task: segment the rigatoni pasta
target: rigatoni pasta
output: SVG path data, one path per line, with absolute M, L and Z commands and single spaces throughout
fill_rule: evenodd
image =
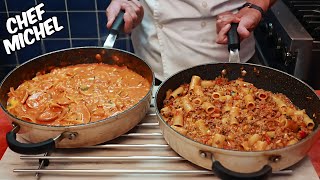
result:
M 171 123 L 175 126 L 183 127 L 184 122 L 183 119 L 183 112 L 182 108 L 178 108 L 180 109 L 176 109 L 174 114 L 173 117 L 173 123 Z
M 182 102 L 184 111 L 188 113 L 189 112 L 193 110 L 194 109 L 190 101 L 187 96 L 185 96 L 182 98 Z
M 280 148 L 298 143 L 301 140 L 311 133 L 315 125 L 313 120 L 306 114 L 305 110 L 298 109 L 285 95 L 278 93 L 274 93 L 260 89 L 240 78 L 235 80 L 229 81 L 225 78 L 219 77 L 213 80 L 203 80 L 198 76 L 193 76 L 189 84 L 183 84 L 174 91 L 169 90 L 165 99 L 161 114 L 167 123 L 174 129 L 181 134 L 196 141 L 213 147 L 244 151 L 260 151 Z M 173 113 L 168 113 L 169 109 Z
M 252 94 L 248 94 L 244 96 L 245 104 L 246 102 L 246 108 L 248 109 L 256 107 L 255 106 L 254 98 L 253 98 Z
M 199 86 L 200 84 L 200 80 L 202 79 L 198 76 L 192 76 L 189 88 L 189 90 L 192 90 L 196 87 L 194 86 Z
M 176 89 L 170 94 L 170 99 L 172 97 L 173 98 L 177 98 L 179 95 L 183 93 L 184 89 L 183 87 L 180 87 Z

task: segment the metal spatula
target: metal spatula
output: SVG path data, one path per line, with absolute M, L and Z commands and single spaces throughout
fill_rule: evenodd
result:
M 124 21 L 123 16 L 125 12 L 122 9 L 117 16 L 110 29 L 110 32 L 106 39 L 106 40 L 103 45 L 104 47 L 111 48 L 113 47 L 117 37 L 124 23 Z
M 239 54 L 240 46 L 240 40 L 239 35 L 237 31 L 238 24 L 237 23 L 233 23 L 232 22 L 231 27 L 228 33 L 228 49 L 230 54 L 229 55 L 229 62 L 241 63 L 240 62 L 240 58 Z

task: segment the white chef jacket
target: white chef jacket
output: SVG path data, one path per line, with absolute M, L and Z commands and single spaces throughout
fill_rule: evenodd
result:
M 184 69 L 197 65 L 209 63 L 228 62 L 229 53 L 226 45 L 221 45 L 216 43 L 216 19 L 217 15 L 227 11 L 235 11 L 246 2 L 243 0 L 140 0 L 144 8 L 145 15 L 141 24 L 133 30 L 131 37 L 134 48 L 135 54 L 147 62 L 155 73 L 156 78 L 163 80 L 176 73 Z M 252 33 L 250 37 L 242 41 L 240 48 L 240 58 L 243 63 L 247 61 L 253 56 L 255 44 Z

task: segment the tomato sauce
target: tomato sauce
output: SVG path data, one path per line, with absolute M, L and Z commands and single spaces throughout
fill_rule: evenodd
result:
M 104 119 L 117 114 L 131 107 L 137 103 L 148 93 L 151 85 L 145 78 L 124 66 L 120 67 L 116 65 L 101 64 L 82 64 L 60 68 L 53 69 L 50 73 L 38 75 L 31 80 L 26 81 L 20 85 L 17 89 L 11 88 L 8 94 L 7 109 L 10 113 L 23 120 L 35 123 L 57 126 L 63 126 L 81 124 L 92 122 Z

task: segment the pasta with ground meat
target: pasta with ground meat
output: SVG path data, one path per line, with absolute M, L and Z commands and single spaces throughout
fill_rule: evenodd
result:
M 241 78 L 229 81 L 227 78 L 219 77 L 213 80 L 203 80 L 198 76 L 193 76 L 190 84 L 183 84 L 174 91 L 168 90 L 161 113 L 164 120 L 175 130 L 185 136 L 198 142 L 214 147 L 233 150 L 246 151 L 260 151 L 281 148 L 295 144 L 311 133 L 315 125 L 312 119 L 306 114 L 305 110 L 300 110 L 284 95 L 280 93 L 274 93 L 255 87 L 253 84 L 246 82 Z

